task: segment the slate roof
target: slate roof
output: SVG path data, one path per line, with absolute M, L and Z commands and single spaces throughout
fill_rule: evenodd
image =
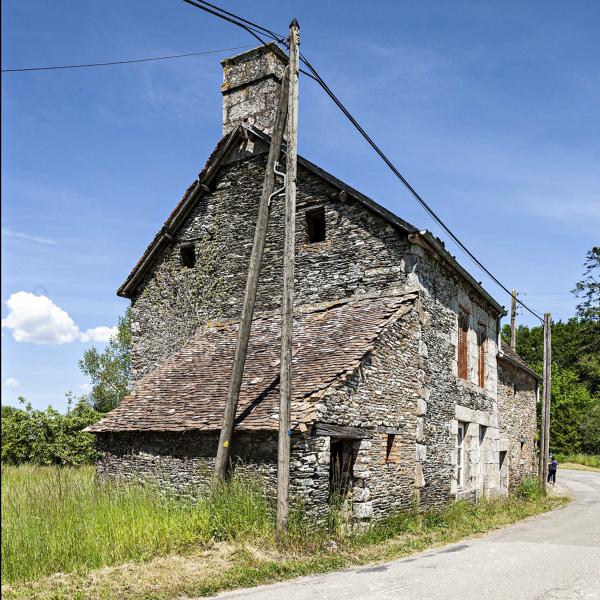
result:
M 154 371 L 145 376 L 131 395 L 99 422 L 87 428 L 89 432 L 220 430 L 239 324 L 234 322 L 204 328 Z M 314 403 L 331 384 L 352 373 L 372 348 L 383 329 L 391 320 L 399 318 L 409 311 L 417 293 L 358 300 L 300 308 L 294 318 L 294 336 L 292 426 L 314 421 Z M 236 428 L 244 430 L 278 430 L 280 333 L 280 314 L 271 314 L 254 318 L 236 418 Z
M 222 160 L 234 146 L 237 140 L 252 135 L 269 144 L 271 137 L 257 129 L 239 125 L 219 141 L 199 175 L 197 181 L 190 185 L 159 231 L 148 246 L 141 257 L 117 292 L 118 296 L 132 298 L 138 285 L 147 269 L 152 265 L 162 249 L 171 243 L 177 230 L 191 210 L 208 190 L 211 182 L 217 173 Z M 445 248 L 443 243 L 429 232 L 419 230 L 375 201 L 311 162 L 299 155 L 298 164 L 329 183 L 334 187 L 345 192 L 369 210 L 379 215 L 395 227 L 412 236 L 422 239 L 430 250 L 436 253 L 444 260 L 479 294 L 501 314 L 506 314 L 503 307 L 471 276 Z
M 505 360 L 526 371 L 531 375 L 540 381 L 542 379 L 539 376 L 534 370 L 529 367 L 525 361 L 519 354 L 514 351 L 510 345 L 501 340 L 501 353 L 498 354 L 498 357 Z

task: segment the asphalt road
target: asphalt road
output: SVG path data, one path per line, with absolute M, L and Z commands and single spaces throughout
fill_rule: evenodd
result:
M 564 471 L 559 470 L 558 481 L 570 489 L 575 500 L 567 507 L 518 524 L 481 538 L 467 540 L 388 563 L 337 572 L 221 594 L 219 599 L 278 600 L 319 600 L 366 599 L 370 600 L 503 599 L 548 599 L 553 600 L 600 599 L 600 472 Z

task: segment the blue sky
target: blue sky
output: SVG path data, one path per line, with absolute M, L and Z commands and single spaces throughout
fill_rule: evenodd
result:
M 406 176 L 467 245 L 506 285 L 522 290 L 533 307 L 564 319 L 573 314 L 574 301 L 568 293 L 580 276 L 586 251 L 600 242 L 600 74 L 600 5 L 595 2 L 375 2 L 228 2 L 221 5 L 283 33 L 294 15 L 300 21 L 302 50 Z M 2 402 L 13 404 L 21 393 L 37 407 L 65 407 L 64 392 L 82 393 L 87 383 L 76 363 L 92 342 L 100 346 L 127 304 L 114 293 L 178 199 L 201 168 L 221 134 L 220 59 L 232 52 L 200 57 L 123 66 L 2 75 L 2 316 L 13 324 L 2 329 Z M 129 2 L 7 1 L 2 3 L 2 67 L 84 63 L 255 45 L 249 35 L 177 0 L 133 0 Z M 300 85 L 300 152 L 416 225 L 442 234 L 315 84 L 304 77 Z M 501 303 L 508 305 L 509 299 L 448 244 L 453 252 Z M 49 314 L 59 331 L 43 329 Z M 520 322 L 534 323 L 525 313 Z

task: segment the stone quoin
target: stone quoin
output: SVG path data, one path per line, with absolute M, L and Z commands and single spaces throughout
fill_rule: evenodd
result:
M 439 506 L 453 500 L 502 494 L 536 470 L 536 414 L 537 376 L 511 349 L 499 344 L 499 325 L 505 311 L 430 233 L 418 229 L 306 159 L 299 157 L 297 191 L 291 483 L 292 494 L 315 516 L 325 515 L 331 495 L 341 494 L 349 512 L 358 520 L 377 519 L 398 508 Z M 133 393 L 88 431 L 95 433 L 102 456 L 97 468 L 102 478 L 151 480 L 176 493 L 193 495 L 210 483 L 227 390 L 272 126 L 286 56 L 273 43 L 223 61 L 223 138 L 117 293 L 131 300 Z M 283 202 L 273 200 L 248 355 L 236 418 L 231 464 L 262 475 L 269 494 L 274 490 L 277 464 L 278 388 L 283 242 Z

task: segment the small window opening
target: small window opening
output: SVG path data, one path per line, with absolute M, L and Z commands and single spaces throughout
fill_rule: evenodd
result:
M 394 461 L 394 457 L 392 453 L 394 449 L 394 445 L 396 436 L 395 434 L 388 434 L 386 444 L 385 463 L 388 464 Z
M 316 209 L 306 212 L 306 223 L 308 243 L 316 243 L 324 241 L 326 236 L 325 211 L 323 207 L 321 207 Z
M 195 248 L 193 244 L 185 244 L 180 247 L 181 264 L 186 267 L 191 268 L 195 266 L 196 261 L 196 257 Z

